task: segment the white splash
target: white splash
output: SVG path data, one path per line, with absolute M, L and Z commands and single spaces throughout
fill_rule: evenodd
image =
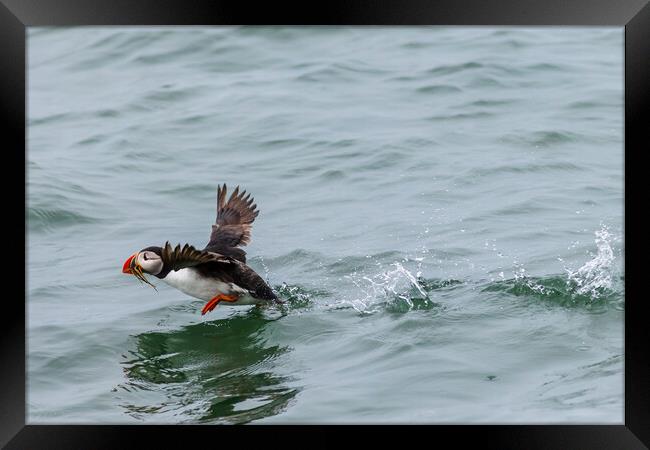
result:
M 521 264 L 515 260 L 514 263 L 514 273 L 513 271 L 515 281 L 518 282 L 525 283 L 530 289 L 543 295 L 547 293 L 546 287 L 536 281 L 528 275 L 528 273 L 522 264 Z
M 601 224 L 601 229 L 595 232 L 595 241 L 598 251 L 595 256 L 581 267 L 574 271 L 565 267 L 568 275 L 569 281 L 575 283 L 577 294 L 588 295 L 593 298 L 598 298 L 606 290 L 612 289 L 615 256 L 611 245 L 615 238 L 610 232 L 607 226 Z
M 420 284 L 415 276 L 399 262 L 395 262 L 390 265 L 395 269 L 381 271 L 380 273 L 371 276 L 354 274 L 343 277 L 351 281 L 362 293 L 361 297 L 346 302 L 359 312 L 364 313 L 371 313 L 376 312 L 379 304 L 394 300 L 396 298 L 402 299 L 409 305 L 409 309 L 413 308 L 413 302 L 408 292 L 414 289 L 425 299 L 429 300 L 428 294 Z

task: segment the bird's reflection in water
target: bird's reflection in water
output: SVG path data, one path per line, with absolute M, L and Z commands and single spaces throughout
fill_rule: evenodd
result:
M 264 334 L 265 329 L 273 325 L 274 320 L 265 317 L 254 308 L 247 314 L 234 316 L 226 319 L 195 324 L 167 332 L 150 332 L 135 336 L 135 349 L 128 352 L 122 364 L 127 378 L 116 390 L 121 405 L 130 416 L 141 420 L 155 422 L 243 423 L 277 414 L 286 408 L 299 390 L 294 386 L 290 386 L 291 378 L 274 373 L 280 357 L 290 349 L 267 343 Z

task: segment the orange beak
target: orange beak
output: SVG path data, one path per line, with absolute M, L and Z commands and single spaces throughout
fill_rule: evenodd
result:
M 132 269 L 134 262 L 134 258 L 137 256 L 138 252 L 136 252 L 127 259 L 124 264 L 122 272 L 126 274 L 132 274 Z

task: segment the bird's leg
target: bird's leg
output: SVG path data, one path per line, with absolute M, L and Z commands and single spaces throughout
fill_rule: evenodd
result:
M 217 305 L 221 301 L 233 302 L 237 301 L 239 297 L 234 295 L 219 294 L 214 297 L 204 305 L 200 314 L 204 315 L 208 312 L 212 311 Z

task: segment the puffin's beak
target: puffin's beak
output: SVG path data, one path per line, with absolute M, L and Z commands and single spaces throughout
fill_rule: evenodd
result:
M 133 274 L 132 270 L 134 265 L 135 265 L 136 258 L 139 252 L 136 252 L 127 259 L 124 264 L 122 272 L 126 274 Z
M 145 276 L 142 268 L 137 262 L 137 257 L 140 252 L 136 252 L 127 259 L 124 264 L 122 272 L 126 274 L 131 274 L 135 276 L 139 280 L 149 285 L 155 289 L 153 290 L 157 290 L 155 286 L 148 281 Z

